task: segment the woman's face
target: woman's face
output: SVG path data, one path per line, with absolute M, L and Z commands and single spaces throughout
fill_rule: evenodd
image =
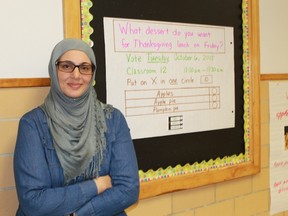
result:
M 69 73 L 59 70 L 59 67 L 57 67 L 57 70 L 59 85 L 63 93 L 68 97 L 73 98 L 78 98 L 84 93 L 88 86 L 91 80 L 92 76 L 92 74 L 81 74 L 79 70 L 79 67 L 75 67 L 73 71 L 74 72 Z M 75 65 L 91 65 L 91 62 L 89 58 L 84 52 L 77 50 L 70 50 L 63 54 L 58 61 L 59 62 L 65 62 L 72 63 Z

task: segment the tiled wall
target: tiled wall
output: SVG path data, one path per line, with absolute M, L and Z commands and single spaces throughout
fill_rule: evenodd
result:
M 216 184 L 201 187 L 194 189 L 171 193 L 139 201 L 137 204 L 129 208 L 127 212 L 129 216 L 202 216 L 208 216 L 212 215 L 221 216 L 269 216 L 269 201 L 270 197 L 269 192 L 269 103 L 268 98 L 269 94 L 267 81 L 261 83 L 261 173 L 259 174 Z M 49 87 L 38 87 L 36 88 L 6 88 L 0 89 L 0 99 L 1 103 L 0 110 L 0 216 L 14 216 L 18 204 L 17 200 L 13 175 L 13 153 L 19 118 L 27 111 L 42 103 L 49 90 Z M 277 214 L 277 216 L 288 216 L 288 212 Z
M 268 216 L 270 203 L 269 178 L 269 96 L 268 81 L 262 81 L 261 84 L 261 165 L 261 171 L 259 174 L 203 187 L 172 193 L 149 199 L 140 201 L 137 205 L 132 207 L 128 210 L 129 216 L 144 216 L 148 215 L 155 216 L 161 215 L 178 216 L 208 216 L 212 215 L 221 216 Z M 278 214 L 276 216 L 288 216 L 288 211 Z
M 49 89 L 48 87 L 43 87 L 39 88 L 4 88 L 0 89 L 0 99 L 1 103 L 0 108 L 0 216 L 10 216 L 15 215 L 16 209 L 18 204 L 17 199 L 15 188 L 14 178 L 13 173 L 13 154 L 15 143 L 19 119 L 25 112 L 41 104 L 43 100 L 47 94 Z

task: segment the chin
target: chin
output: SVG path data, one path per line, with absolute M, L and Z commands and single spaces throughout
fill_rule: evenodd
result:
M 75 94 L 68 93 L 70 94 L 65 94 L 66 96 L 70 98 L 75 99 L 79 98 L 83 93 L 73 93 Z

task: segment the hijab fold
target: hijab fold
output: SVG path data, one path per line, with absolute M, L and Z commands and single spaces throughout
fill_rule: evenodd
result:
M 68 184 L 70 180 L 75 179 L 77 176 L 84 175 L 85 179 L 89 179 L 97 177 L 103 159 L 103 155 L 106 148 L 106 141 L 105 139 L 106 125 L 104 113 L 101 102 L 97 99 L 97 95 L 92 84 L 95 78 L 96 64 L 95 54 L 89 45 L 79 39 L 64 39 L 56 45 L 52 52 L 49 64 L 49 74 L 51 81 L 51 86 L 50 91 L 43 104 L 40 106 L 46 115 L 49 128 L 53 138 L 53 144 L 64 172 L 65 183 Z M 85 52 L 95 67 L 91 81 L 85 92 L 78 98 L 70 98 L 62 93 L 58 80 L 56 62 L 63 54 L 70 50 L 79 50 Z

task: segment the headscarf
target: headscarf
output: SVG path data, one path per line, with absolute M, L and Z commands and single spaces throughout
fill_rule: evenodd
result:
M 76 178 L 77 176 L 84 175 L 85 179 L 97 178 L 103 158 L 103 154 L 106 148 L 106 142 L 105 138 L 106 124 L 102 104 L 98 99 L 93 86 L 93 82 L 95 78 L 96 66 L 96 59 L 93 51 L 89 45 L 79 39 L 64 39 L 56 45 L 52 52 L 48 68 L 51 81 L 51 86 L 50 91 L 43 104 L 40 106 L 46 114 L 48 125 L 53 138 L 53 144 L 64 172 L 65 184 L 69 183 L 69 181 Z M 63 54 L 70 50 L 76 50 L 83 51 L 89 58 L 95 69 L 91 80 L 85 92 L 78 98 L 71 98 L 64 95 L 60 88 L 58 80 L 56 62 Z

